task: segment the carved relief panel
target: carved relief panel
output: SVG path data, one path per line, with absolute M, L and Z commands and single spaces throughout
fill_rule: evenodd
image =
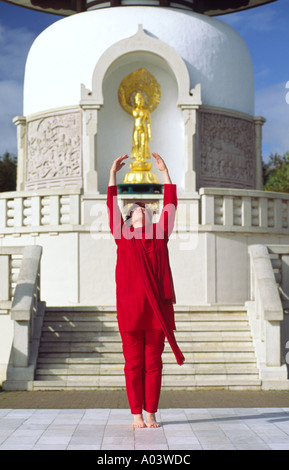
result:
M 198 169 L 198 175 L 199 187 L 222 187 L 252 189 L 256 188 L 256 172 L 255 139 L 254 122 L 243 118 L 230 116 L 217 113 L 200 111 L 198 114 L 198 120 L 199 124 L 198 131 L 199 152 Z
M 78 187 L 82 186 L 81 133 L 81 112 L 77 110 L 72 112 L 47 115 L 31 121 L 27 125 L 27 152 L 25 178 L 25 185 L 26 189 L 50 188 L 65 187 Z

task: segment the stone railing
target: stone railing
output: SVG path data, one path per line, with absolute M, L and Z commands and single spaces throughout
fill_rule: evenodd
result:
M 23 232 L 27 231 L 31 232 L 35 227 L 38 230 L 43 230 L 64 225 L 75 225 L 80 224 L 80 190 L 66 190 L 68 189 L 58 190 L 53 189 L 49 190 L 38 190 L 36 195 L 33 191 L 17 192 L 9 192 L 1 194 L 0 199 L 0 233 L 13 233 L 15 230 Z
M 180 231 L 194 229 L 194 231 L 200 222 L 200 229 L 222 231 L 268 233 L 278 233 L 288 235 L 289 225 L 289 195 L 284 193 L 213 188 L 201 188 L 199 193 L 194 193 L 191 197 L 180 195 L 176 219 L 176 229 Z M 89 230 L 89 226 L 94 222 L 94 212 L 98 212 L 98 221 L 104 230 L 108 232 L 106 202 L 106 195 L 83 195 L 80 189 L 57 189 L 46 190 L 38 190 L 36 194 L 32 191 L 4 193 L 0 195 L 0 234 L 27 233 L 34 233 L 69 230 L 73 227 L 80 226 Z M 163 196 L 152 195 L 156 205 Z M 128 196 L 121 196 L 123 204 L 128 202 Z
M 42 249 L 40 246 L 28 246 L 22 249 L 22 259 L 12 302 L 11 309 L 11 318 L 14 322 L 14 333 L 10 359 L 7 371 L 7 380 L 3 384 L 3 389 L 8 390 L 25 389 L 29 388 L 29 383 L 34 377 L 34 373 L 36 365 L 39 343 L 45 307 L 45 303 L 40 301 L 40 264 Z
M 267 245 L 268 250 L 272 265 L 276 281 L 278 285 L 280 295 L 284 311 L 286 314 L 289 313 L 289 245 Z
M 250 301 L 246 302 L 247 308 L 260 374 L 263 384 L 263 388 L 277 387 L 288 388 L 287 371 L 286 364 L 282 365 L 281 356 L 281 323 L 284 318 L 284 313 L 268 250 L 265 245 L 250 245 L 249 251 L 251 266 L 251 284 Z
M 3 314 L 10 312 L 15 289 L 23 256 L 24 247 L 0 247 L 0 313 Z
M 289 224 L 289 194 L 260 191 L 241 190 L 210 188 L 200 188 L 201 204 L 201 225 L 212 226 L 215 230 L 238 231 L 248 231 L 262 232 L 265 228 L 267 233 L 284 233 L 288 234 Z

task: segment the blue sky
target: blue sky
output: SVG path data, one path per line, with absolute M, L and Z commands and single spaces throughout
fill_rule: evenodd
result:
M 255 115 L 265 117 L 267 121 L 263 128 L 263 157 L 266 162 L 271 152 L 283 154 L 289 150 L 289 99 L 285 97 L 289 91 L 289 0 L 278 0 L 278 1 L 261 7 L 225 16 L 219 18 L 234 28 L 242 37 L 245 41 L 251 54 L 254 69 L 255 87 Z M 288 81 L 288 88 L 285 87 Z
M 258 8 L 219 17 L 218 18 L 232 26 L 244 39 L 251 53 L 255 77 L 255 115 L 261 115 L 268 119 L 263 129 L 263 157 L 266 162 L 271 152 L 283 154 L 289 150 L 289 95 L 286 103 L 286 96 L 289 90 L 289 0 L 277 0 L 279 1 Z M 16 142 L 16 130 L 12 120 L 14 116 L 22 114 L 23 86 L 25 63 L 28 52 L 35 38 L 46 28 L 61 17 L 17 7 L 0 1 L 0 156 L 7 150 L 12 153 L 17 153 Z

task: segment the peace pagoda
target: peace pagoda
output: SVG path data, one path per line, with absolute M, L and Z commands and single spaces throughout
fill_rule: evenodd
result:
M 150 153 L 157 152 L 164 158 L 172 179 L 178 189 L 178 205 L 175 227 L 169 243 L 170 258 L 176 293 L 176 337 L 187 360 L 179 369 L 167 345 L 164 354 L 163 389 L 217 389 L 246 390 L 289 389 L 287 365 L 289 336 L 289 194 L 264 192 L 262 178 L 262 128 L 266 117 L 254 115 L 254 79 L 251 57 L 245 42 L 235 30 L 218 19 L 218 15 L 256 7 L 265 8 L 269 0 L 110 0 L 13 0 L 13 4 L 60 15 L 59 19 L 36 38 L 27 57 L 25 73 L 23 115 L 16 116 L 18 155 L 17 191 L 0 194 L 0 382 L 5 390 L 77 389 L 116 389 L 125 388 L 120 338 L 117 330 L 114 277 L 116 248 L 108 226 L 106 195 L 110 167 L 116 157 L 127 153 L 130 157 L 118 176 L 118 200 L 123 212 L 137 199 L 151 206 L 156 221 L 162 209 L 163 190 L 159 174 Z

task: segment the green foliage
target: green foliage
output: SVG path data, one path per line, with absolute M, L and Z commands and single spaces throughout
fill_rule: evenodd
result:
M 284 192 L 289 193 L 289 152 L 287 152 L 282 156 L 275 154 L 270 155 L 268 163 L 263 163 L 263 167 L 264 189 L 267 191 Z
M 17 166 L 17 156 L 11 155 L 8 151 L 2 156 L 0 156 L 0 192 L 13 191 L 17 190 L 16 189 Z

